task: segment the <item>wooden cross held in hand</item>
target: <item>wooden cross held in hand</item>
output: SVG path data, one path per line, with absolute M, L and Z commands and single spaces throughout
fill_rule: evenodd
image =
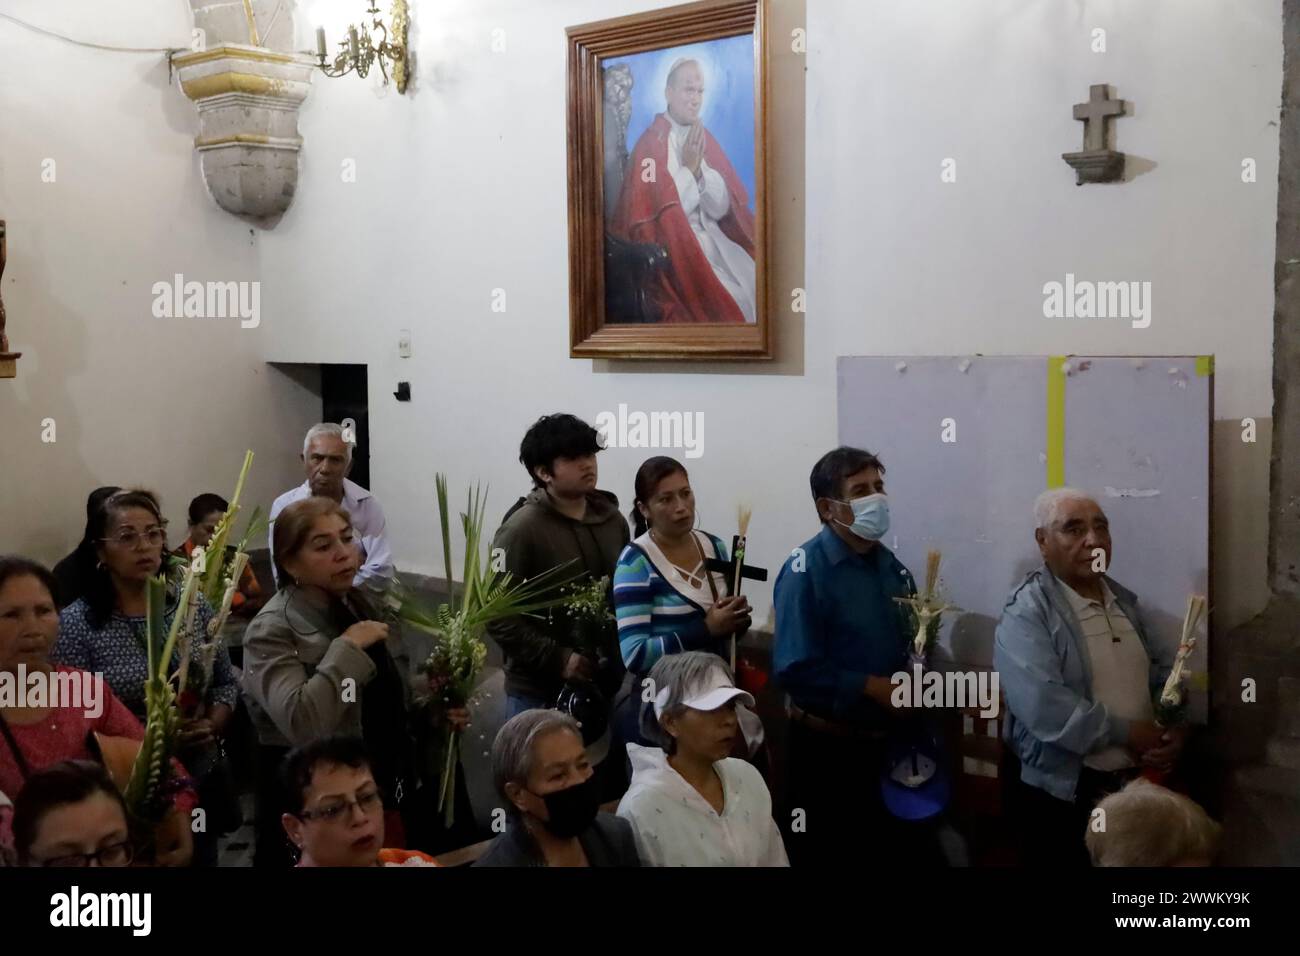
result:
M 732 560 L 726 561 L 716 558 L 709 558 L 704 562 L 707 572 L 717 572 L 726 575 L 727 596 L 733 596 L 739 593 L 741 579 L 766 581 L 768 576 L 767 569 L 744 564 L 745 540 L 741 535 L 735 535 L 732 544 Z M 735 648 L 736 636 L 733 635 L 731 645 L 731 666 L 734 673 L 735 663 Z
M 707 570 L 727 575 L 727 596 L 733 596 L 738 590 L 733 575 L 737 565 L 732 561 L 726 561 L 716 558 L 708 558 L 705 563 Z M 740 568 L 740 578 L 758 581 L 766 581 L 768 577 L 767 569 L 741 563 Z M 736 546 L 739 541 L 739 536 L 734 536 L 733 541 L 733 554 L 736 554 Z M 743 550 L 741 550 L 740 559 L 743 563 Z

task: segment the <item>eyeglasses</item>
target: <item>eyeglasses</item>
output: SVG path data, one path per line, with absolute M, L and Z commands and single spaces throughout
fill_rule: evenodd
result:
M 111 541 L 126 549 L 136 549 L 143 537 L 148 546 L 159 546 L 165 539 L 165 526 L 148 529 L 141 534 L 132 530 L 123 531 L 111 537 L 99 539 L 104 542 Z
M 318 820 L 327 822 L 337 820 L 354 806 L 359 807 L 363 813 L 369 814 L 378 809 L 381 802 L 381 795 L 377 790 L 368 793 L 359 795 L 355 800 L 343 800 L 335 801 L 311 811 L 305 810 L 298 814 L 300 818 L 308 820 Z
M 39 863 L 43 867 L 53 867 L 66 868 L 70 867 L 83 868 L 89 867 L 94 863 L 101 867 L 122 867 L 127 865 L 133 860 L 133 847 L 129 842 L 124 841 L 102 848 L 94 853 L 82 854 L 72 854 L 54 857 Z

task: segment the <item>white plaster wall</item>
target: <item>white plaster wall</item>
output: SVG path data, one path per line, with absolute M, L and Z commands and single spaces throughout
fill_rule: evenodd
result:
M 776 258 L 807 259 L 808 315 L 778 315 L 781 360 L 774 365 L 591 362 L 569 359 L 564 27 L 661 6 L 661 0 L 446 0 L 414 6 L 415 79 L 407 97 L 355 78 L 317 79 L 302 112 L 303 171 L 294 205 L 273 231 L 254 230 L 218 210 L 203 192 L 190 142 L 197 121 L 158 57 L 86 52 L 0 25 L 0 213 L 11 221 L 10 267 L 4 287 L 16 346 L 26 351 L 18 382 L 0 383 L 0 445 L 4 450 L 3 513 L 13 547 L 53 558 L 79 526 L 82 495 L 100 481 L 149 481 L 162 489 L 175 521 L 198 468 L 215 466 L 224 492 L 246 443 L 260 452 L 253 487 L 262 501 L 296 479 L 293 444 L 315 414 L 315 400 L 260 362 L 361 362 L 370 365 L 373 487 L 389 512 L 398 561 L 408 569 L 438 573 L 433 473 L 448 471 L 453 490 L 479 479 L 492 485 L 492 521 L 528 486 L 516 456 L 521 433 L 539 413 L 564 409 L 590 418 L 616 408 L 704 413 L 704 456 L 689 461 L 704 527 L 729 536 L 739 501 L 754 506 L 750 553 L 771 568 L 817 528 L 807 489 L 808 468 L 836 440 L 834 359 L 838 354 L 1216 353 L 1215 568 L 1219 626 L 1247 616 L 1263 601 L 1281 21 L 1279 0 L 1101 2 L 808 0 L 806 231 L 777 217 Z M 49 5 L 27 0 L 5 9 L 75 34 L 131 45 L 181 45 L 189 34 L 187 5 L 106 0 Z M 1155 165 L 1125 185 L 1077 188 L 1059 153 L 1079 148 L 1081 129 L 1069 110 L 1097 82 L 1112 83 L 1136 114 L 1118 121 L 1120 148 Z M 152 319 L 148 285 L 177 271 L 203 278 L 262 280 L 261 328 Z M 1081 278 L 1151 280 L 1154 312 L 1151 328 L 1043 319 L 1041 285 L 1072 271 Z M 298 48 L 311 49 L 317 22 L 336 40 L 355 9 L 337 0 L 306 0 L 297 17 Z M 601 456 L 602 483 L 630 505 L 632 475 L 651 449 L 613 449 Z M 798 102 L 774 115 L 773 151 L 803 140 L 805 118 Z M 165 394 L 221 387 L 230 398 L 216 411 Z M 775 181 L 777 208 L 799 208 L 803 181 Z M 39 443 L 39 418 L 58 413 L 59 443 Z M 1261 442 L 1242 446 L 1237 420 L 1257 417 Z M 38 182 L 44 156 L 59 158 L 59 186 Z M 399 405 L 391 394 L 400 379 L 412 382 L 414 401 Z M 398 331 L 412 330 L 414 357 L 397 357 Z M 1257 159 L 1258 182 L 1240 182 L 1241 158 Z M 958 160 L 957 183 L 939 182 L 944 157 Z M 1107 29 L 1107 53 L 1090 52 L 1092 28 Z M 493 289 L 506 289 L 507 312 L 491 311 Z M 754 588 L 753 599 L 765 615 L 770 589 Z
M 446 469 L 456 489 L 475 479 L 491 482 L 494 517 L 527 485 L 515 458 L 522 431 L 540 413 L 564 408 L 590 418 L 625 401 L 632 409 L 704 412 L 705 455 L 689 463 L 705 526 L 727 536 L 741 499 L 755 506 L 750 548 L 769 567 L 817 529 L 807 490 L 807 471 L 836 438 L 834 358 L 840 354 L 1213 353 L 1218 356 L 1217 416 L 1260 419 L 1261 443 L 1242 447 L 1237 426 L 1216 428 L 1216 577 L 1221 625 L 1253 612 L 1263 595 L 1278 110 L 1281 75 L 1281 18 L 1279 2 L 1006 2 L 810 0 L 807 13 L 807 317 L 780 315 L 787 358 L 771 375 L 746 366 L 598 363 L 567 358 L 568 316 L 564 26 L 656 7 L 657 2 L 449 2 L 416 10 L 419 69 L 412 95 L 403 98 L 352 78 L 318 82 L 301 121 L 307 145 L 299 199 L 262 248 L 269 298 L 285 315 L 266 329 L 267 358 L 370 363 L 374 488 L 392 514 L 397 555 L 406 566 L 435 571 L 433 472 Z M 1081 129 L 1069 109 L 1101 81 L 1135 104 L 1135 116 L 1119 120 L 1120 147 L 1156 166 L 1125 185 L 1077 188 L 1059 153 L 1079 148 Z M 1152 281 L 1154 321 L 1145 331 L 1120 323 L 1071 324 L 1042 318 L 1042 285 L 1070 271 L 1087 278 Z M 628 503 L 634 470 L 649 451 L 616 448 L 601 456 L 602 483 Z M 303 4 L 298 37 L 306 44 L 317 21 L 338 35 L 349 11 L 325 1 Z M 412 382 L 414 401 L 399 405 L 390 395 L 399 379 Z M 396 357 L 401 328 L 412 329 L 414 357 Z M 940 183 L 940 161 L 958 159 L 957 183 Z M 1257 183 L 1240 182 L 1241 158 L 1257 159 Z M 1107 29 L 1107 53 L 1090 52 L 1093 27 Z M 507 313 L 489 309 L 496 288 L 507 290 Z M 794 126 L 789 116 L 771 131 L 776 143 Z M 492 52 L 493 30 L 504 30 L 505 52 Z M 344 161 L 356 162 L 356 182 L 343 182 Z M 763 613 L 769 591 L 753 589 Z
M 219 210 L 204 189 L 192 143 L 198 126 L 194 106 L 169 79 L 164 55 L 109 52 L 77 47 L 0 19 L 0 216 L 9 222 L 9 260 L 3 282 L 12 348 L 23 353 L 16 379 L 0 381 L 0 553 L 17 552 L 51 562 L 64 555 L 82 534 L 85 495 L 98 484 L 142 484 L 160 492 L 175 541 L 184 535 L 186 505 L 200 491 L 231 493 L 246 447 L 256 454 L 247 501 L 265 503 L 297 475 L 294 442 L 300 420 L 319 409 L 319 400 L 264 365 L 256 329 L 242 329 L 237 319 L 157 319 L 152 315 L 152 285 L 181 273 L 190 281 L 258 281 L 261 232 Z M 185 2 L 122 0 L 7 0 L 0 11 L 67 35 L 103 44 L 136 47 L 188 47 L 192 20 Z M 56 442 L 43 442 L 41 421 L 54 418 Z M 53 161 L 54 182 L 42 181 L 45 160 Z
M 832 400 L 836 354 L 1215 354 L 1214 567 L 1216 625 L 1222 628 L 1256 611 L 1264 600 L 1272 359 L 1273 281 L 1282 46 L 1280 1 L 1082 0 L 1075 2 L 913 0 L 902 2 L 811 0 L 808 141 L 809 374 Z M 1132 116 L 1117 119 L 1118 146 L 1146 170 L 1124 184 L 1077 186 L 1060 153 L 1081 149 L 1082 124 L 1072 118 L 1071 105 L 1088 99 L 1089 85 L 1104 83 L 1132 105 Z M 1152 313 L 1148 329 L 1123 320 L 1044 319 L 1042 286 L 1069 273 L 1080 279 L 1150 281 Z M 1260 441 L 1243 445 L 1240 419 L 1259 419 Z M 941 182 L 941 162 L 956 159 L 957 182 Z M 1256 160 L 1256 183 L 1242 182 L 1242 161 Z M 1105 53 L 1092 51 L 1095 29 L 1105 30 Z

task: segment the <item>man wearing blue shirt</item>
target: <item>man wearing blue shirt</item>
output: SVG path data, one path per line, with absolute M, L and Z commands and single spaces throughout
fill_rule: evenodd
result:
M 790 698 L 789 780 L 790 838 L 787 843 L 792 863 L 814 865 L 901 846 L 900 829 L 881 803 L 879 777 L 884 760 L 886 732 L 893 720 L 891 675 L 906 668 L 910 634 L 905 607 L 893 599 L 916 593 L 911 574 L 881 541 L 889 527 L 888 503 L 884 491 L 884 466 L 871 452 L 842 446 L 820 458 L 810 476 L 811 493 L 823 528 L 787 558 L 775 582 L 774 674 Z

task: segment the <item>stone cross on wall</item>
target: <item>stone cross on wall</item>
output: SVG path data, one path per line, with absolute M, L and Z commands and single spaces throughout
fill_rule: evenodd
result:
M 1104 150 L 1106 146 L 1106 117 L 1122 115 L 1124 111 L 1122 101 L 1109 99 L 1107 85 L 1091 85 L 1088 102 L 1073 105 L 1073 117 L 1084 122 L 1084 151 Z
M 1082 151 L 1062 154 L 1063 159 L 1077 172 L 1077 184 L 1111 182 L 1121 179 L 1124 165 L 1124 154 L 1107 148 L 1107 118 L 1123 115 L 1125 111 L 1123 100 L 1110 99 L 1107 84 L 1091 85 L 1089 101 L 1072 106 L 1074 119 L 1084 121 L 1084 142 Z

